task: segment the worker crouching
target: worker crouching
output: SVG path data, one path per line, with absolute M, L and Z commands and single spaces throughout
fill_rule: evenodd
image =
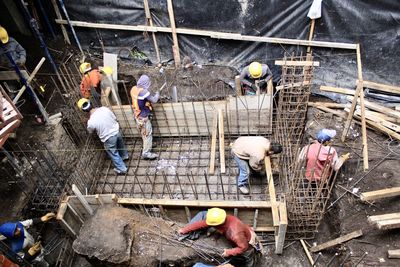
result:
M 136 85 L 131 90 L 132 105 L 134 110 L 134 115 L 138 131 L 141 135 L 143 142 L 142 159 L 149 160 L 155 159 L 159 156 L 156 154 L 151 152 L 152 146 L 152 126 L 150 118 L 151 113 L 153 109 L 152 107 L 152 103 L 157 103 L 160 96 L 160 92 L 157 92 L 152 96 L 149 91 L 151 84 L 150 78 L 146 75 L 141 75 Z
M 240 80 L 243 94 L 248 95 L 255 95 L 258 91 L 258 93 L 265 92 L 267 88 L 268 82 L 272 77 L 272 73 L 267 64 L 261 64 L 258 62 L 252 62 L 250 65 L 245 67 L 242 71 L 240 75 Z
M 205 212 L 204 212 L 194 220 L 183 228 L 179 230 L 180 235 L 185 235 L 195 231 L 207 229 L 211 227 L 215 228 L 218 233 L 225 236 L 226 239 L 234 244 L 234 247 L 229 249 L 225 249 L 221 257 L 230 257 L 230 263 L 235 266 L 251 267 L 255 265 L 256 248 L 259 249 L 258 244 L 258 239 L 255 233 L 251 228 L 236 217 L 231 215 L 227 215 L 225 210 L 218 208 L 212 208 Z M 200 216 L 204 218 L 202 220 L 198 220 Z M 241 262 L 239 263 L 233 263 L 235 262 Z
M 105 150 L 115 166 L 114 171 L 118 174 L 124 174 L 127 172 L 127 168 L 123 160 L 128 160 L 129 158 L 128 152 L 126 148 L 119 128 L 119 124 L 114 113 L 107 107 L 93 108 L 90 101 L 87 99 L 83 98 L 78 101 L 78 106 L 81 110 L 90 114 L 90 117 L 87 123 L 87 129 L 89 133 L 96 132 L 101 141 L 104 145 Z
M 264 165 L 264 158 L 273 154 L 277 154 L 281 152 L 282 148 L 281 144 L 277 143 L 272 143 L 267 139 L 263 137 L 259 136 L 247 136 L 243 137 L 240 137 L 233 142 L 232 147 L 232 154 L 236 163 L 237 163 L 239 170 L 239 174 L 237 180 L 237 184 L 239 189 L 242 194 L 249 194 L 248 182 L 250 173 L 250 168 L 255 171 L 259 172 L 263 169 Z

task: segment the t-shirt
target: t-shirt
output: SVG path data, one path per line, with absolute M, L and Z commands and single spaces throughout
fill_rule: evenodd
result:
M 261 170 L 264 163 L 264 159 L 270 149 L 270 141 L 264 137 L 258 136 L 243 136 L 235 140 L 232 146 L 232 152 L 238 157 L 245 160 L 249 160 L 249 164 L 251 168 L 257 171 Z
M 87 130 L 91 133 L 95 131 L 100 139 L 104 143 L 111 137 L 119 133 L 119 125 L 113 112 L 109 108 L 105 107 L 99 107 L 101 108 L 96 108 L 89 118 L 87 125 Z

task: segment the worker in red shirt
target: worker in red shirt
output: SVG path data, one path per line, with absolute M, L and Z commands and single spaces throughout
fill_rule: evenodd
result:
M 232 257 L 232 261 L 239 260 L 245 263 L 239 266 L 250 267 L 254 266 L 255 258 L 255 251 L 257 236 L 251 228 L 236 217 L 231 215 L 227 215 L 225 210 L 218 208 L 212 208 L 205 212 L 201 212 L 204 217 L 205 214 L 205 219 L 194 222 L 192 220 L 190 224 L 179 230 L 180 235 L 184 235 L 194 231 L 202 230 L 211 227 L 215 228 L 217 232 L 225 236 L 225 238 L 236 246 L 229 249 L 225 249 L 221 257 Z

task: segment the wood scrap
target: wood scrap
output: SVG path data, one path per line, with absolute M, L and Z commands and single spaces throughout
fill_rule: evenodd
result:
M 362 230 L 357 230 L 345 235 L 340 237 L 326 242 L 316 246 L 312 247 L 311 247 L 310 251 L 313 252 L 318 252 L 325 249 L 330 248 L 337 245 L 348 241 L 355 238 L 359 237 L 363 235 Z
M 400 94 L 400 87 L 396 86 L 383 84 L 370 81 L 363 81 L 363 87 L 365 87 L 376 90 L 394 94 Z M 357 79 L 357 83 L 359 82 Z
M 377 221 L 376 224 L 378 228 L 378 229 L 383 230 L 387 230 L 400 228 L 400 219 L 393 219 L 389 220 Z
M 395 249 L 397 250 L 388 250 L 388 258 L 391 258 L 400 259 L 400 249 Z
M 310 253 L 310 252 L 307 247 L 304 241 L 305 240 L 300 239 L 301 245 L 302 245 L 308 259 L 312 267 L 313 265 L 314 267 L 314 261 Z
M 356 91 L 351 89 L 335 87 L 327 86 L 320 86 L 320 90 L 323 91 L 327 92 L 331 92 L 343 94 L 350 95 L 354 96 Z
M 368 216 L 368 222 L 371 223 L 376 223 L 378 221 L 388 220 L 395 219 L 400 219 L 400 212 L 396 213 L 392 213 L 384 214 L 380 215 Z
M 400 187 L 394 187 L 392 188 L 384 189 L 373 191 L 361 193 L 360 198 L 363 201 L 368 201 L 375 200 L 383 198 L 398 196 L 400 196 Z

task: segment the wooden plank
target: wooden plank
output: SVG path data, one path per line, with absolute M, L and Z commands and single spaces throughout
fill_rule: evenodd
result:
M 93 215 L 94 213 L 93 209 L 91 208 L 89 204 L 85 198 L 76 186 L 74 183 L 72 186 L 72 190 L 79 200 L 84 207 L 87 212 L 90 214 L 88 215 Z
M 354 95 L 356 91 L 351 89 L 335 87 L 327 86 L 320 86 L 320 90 L 323 91 L 328 92 L 332 92 L 337 93 L 350 95 L 354 96 Z
M 180 59 L 180 55 L 178 39 L 177 34 L 175 22 L 174 12 L 173 7 L 172 0 L 167 0 L 167 5 L 170 23 L 171 27 L 173 42 L 173 52 L 175 64 L 175 67 L 180 67 L 181 63 Z
M 279 205 L 279 226 L 277 234 L 275 236 L 276 245 L 275 252 L 277 254 L 282 254 L 283 252 L 284 243 L 285 239 L 288 222 L 287 215 L 286 202 L 280 202 Z
M 371 126 L 381 131 L 398 140 L 400 140 L 400 134 L 397 133 L 383 126 L 378 123 L 372 122 L 374 121 L 367 120 L 366 123 Z
M 362 230 L 357 230 L 345 235 L 340 237 L 321 244 L 313 247 L 311 247 L 310 251 L 313 252 L 318 252 L 325 249 L 330 248 L 337 245 L 348 241 L 355 238 L 359 237 L 363 235 Z
M 375 113 L 378 114 L 378 116 L 367 111 L 366 110 L 365 116 L 368 120 L 381 124 L 381 125 L 390 129 L 396 132 L 400 132 L 400 125 L 398 125 L 394 123 L 388 121 L 383 118 L 382 118 L 387 116 L 383 115 L 382 113 L 382 117 L 381 117 L 377 117 L 379 116 L 380 113 Z M 360 116 L 361 116 L 361 109 L 360 111 L 359 109 L 355 111 L 355 115 Z
M 309 36 L 308 40 L 311 41 L 313 40 L 315 25 L 315 19 L 311 19 L 310 26 Z M 311 55 L 311 46 L 308 46 L 307 49 L 307 56 Z
M 216 148 L 216 144 L 218 120 L 218 116 L 216 112 L 214 114 L 212 128 L 211 146 L 210 155 L 210 161 L 209 172 L 210 174 L 214 174 L 215 168 L 215 160 Z
M 396 249 L 398 250 L 388 250 L 388 258 L 391 258 L 400 259 L 400 249 Z
M 300 239 L 301 244 L 304 250 L 309 261 L 312 267 L 313 265 L 314 267 L 314 261 L 310 253 L 310 252 L 307 247 L 304 241 L 302 240 L 304 239 Z
M 151 15 L 150 9 L 149 7 L 148 0 L 144 0 L 144 7 L 145 11 L 146 21 L 148 23 L 150 27 L 153 27 L 153 21 Z M 160 64 L 161 60 L 158 43 L 157 40 L 155 33 L 156 32 L 152 32 L 152 35 L 153 43 L 156 53 L 157 59 Z
M 383 113 L 383 114 L 398 118 L 400 118 L 400 112 L 384 106 L 368 101 L 363 101 L 365 102 L 365 106 L 370 109 Z M 347 100 L 349 101 L 353 101 L 354 99 L 355 98 L 351 96 L 347 96 Z M 359 103 L 359 100 L 358 101 Z
M 314 61 L 292 61 L 276 60 L 275 63 L 275 65 L 284 66 L 282 65 L 291 66 L 314 66 L 318 67 L 320 66 L 320 62 Z
M 222 174 L 226 172 L 225 163 L 225 150 L 224 131 L 224 121 L 222 109 L 219 109 L 218 112 L 218 124 L 219 138 L 219 142 L 220 160 L 220 166 L 221 170 L 220 171 Z
M 400 196 L 400 187 L 392 187 L 394 188 L 390 188 L 378 190 L 374 191 L 364 192 L 360 194 L 360 199 L 363 201 L 370 201 L 389 197 Z
M 391 85 L 382 84 L 370 81 L 366 81 L 364 80 L 363 82 L 363 86 L 369 88 L 380 91 L 387 92 L 387 93 L 400 94 L 400 87 Z M 357 83 L 359 82 L 357 79 Z
M 200 36 L 207 36 L 211 38 L 232 40 L 249 41 L 270 43 L 277 44 L 296 45 L 318 47 L 323 47 L 356 50 L 356 44 L 348 43 L 317 41 L 300 40 L 296 39 L 283 38 L 279 38 L 259 36 L 242 35 L 238 33 L 232 33 L 201 30 L 178 28 L 176 28 L 176 33 L 179 34 L 195 35 Z M 71 21 L 72 26 L 81 27 L 101 29 L 111 29 L 120 30 L 157 32 L 161 32 L 172 33 L 172 29 L 169 27 L 153 27 L 142 25 L 133 26 L 116 24 L 100 23 L 92 23 L 80 21 Z M 56 19 L 56 23 L 66 25 L 68 21 L 61 19 Z
M 235 84 L 236 94 L 237 96 L 241 96 L 242 94 L 241 86 L 240 77 L 238 74 L 236 77 L 235 75 Z
M 380 221 L 394 219 L 400 219 L 400 212 L 396 213 L 392 213 L 384 214 L 380 215 L 368 216 L 368 222 L 371 223 L 377 223 L 375 222 Z
M 376 222 L 378 229 L 383 230 L 387 230 L 400 228 L 400 219 L 392 219 L 388 220 L 378 221 Z
M 34 78 L 37 73 L 43 64 L 46 59 L 43 56 L 41 59 L 27 80 L 26 83 L 29 85 Z M 26 89 L 26 87 L 24 84 L 21 89 L 20 89 L 18 93 L 13 100 L 13 102 L 14 104 L 18 102 L 19 99 L 23 93 Z
M 61 14 L 57 3 L 56 0 L 51 0 L 56 15 L 58 20 L 62 20 L 62 16 Z M 66 29 L 64 25 L 62 24 L 60 24 L 63 36 L 66 43 L 70 45 L 71 43 Z M 65 24 L 67 24 L 66 22 Z
M 278 205 L 276 199 L 276 194 L 275 189 L 274 182 L 271 165 L 270 156 L 265 156 L 264 161 L 266 171 L 268 186 L 269 195 L 272 206 L 273 224 L 275 227 L 279 226 L 279 220 Z
M 328 108 L 343 109 L 351 106 L 348 104 L 337 103 L 327 102 L 308 102 L 308 106 L 315 107 L 319 108 L 318 107 L 320 106 Z
M 271 201 L 224 201 L 202 200 L 185 200 L 163 199 L 155 199 L 133 198 L 118 198 L 118 204 L 125 205 L 150 205 L 157 206 L 159 205 L 166 206 L 185 207 L 183 206 L 192 207 L 209 207 L 232 208 L 271 208 Z

